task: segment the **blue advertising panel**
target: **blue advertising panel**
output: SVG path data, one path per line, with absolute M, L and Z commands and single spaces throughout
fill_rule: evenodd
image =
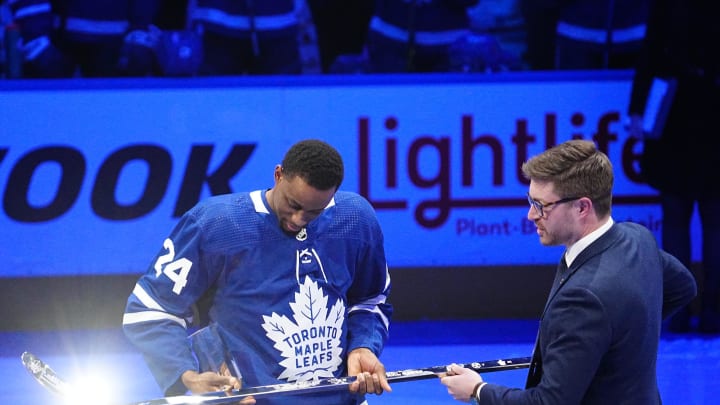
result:
M 655 192 L 640 181 L 637 163 L 642 146 L 622 129 L 631 80 L 629 74 L 545 75 L 425 76 L 322 80 L 281 79 L 136 80 L 27 82 L 0 84 L 0 253 L 5 277 L 142 273 L 181 214 L 196 202 L 213 194 L 272 187 L 273 169 L 293 141 L 316 137 L 335 145 L 346 161 L 346 178 L 341 188 L 361 193 L 374 204 L 385 233 L 388 260 L 391 267 L 525 265 L 554 263 L 559 251 L 541 246 L 527 216 L 526 184 L 519 167 L 529 157 L 569 138 L 592 139 L 608 154 L 616 169 L 614 219 L 640 221 L 659 236 L 660 215 Z

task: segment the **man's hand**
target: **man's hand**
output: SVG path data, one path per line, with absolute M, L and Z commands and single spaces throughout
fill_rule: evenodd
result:
M 382 394 L 384 391 L 391 392 L 392 390 L 387 380 L 385 367 L 378 359 L 372 351 L 366 348 L 358 348 L 353 350 L 349 353 L 347 361 L 348 375 L 357 377 L 356 381 L 350 384 L 349 390 L 354 393 L 361 394 L 369 393 Z
M 464 402 L 469 402 L 474 389 L 478 383 L 483 381 L 480 375 L 473 370 L 462 367 L 461 365 L 454 364 L 449 367 L 449 370 L 440 380 L 443 385 L 447 387 L 448 393 L 455 399 Z
M 211 371 L 207 372 L 199 373 L 195 371 L 189 370 L 182 374 L 181 379 L 184 385 L 194 394 L 201 394 L 210 392 L 223 391 L 229 392 L 234 389 L 241 389 L 241 381 L 230 375 L 222 375 Z M 239 404 L 248 405 L 252 405 L 256 402 L 251 396 L 242 400 Z

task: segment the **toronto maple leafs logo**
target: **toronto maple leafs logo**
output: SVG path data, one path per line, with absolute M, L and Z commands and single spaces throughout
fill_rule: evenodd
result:
M 304 283 L 299 286 L 299 292 L 295 292 L 295 302 L 288 303 L 293 312 L 294 321 L 285 316 L 273 312 L 271 316 L 263 316 L 263 327 L 268 338 L 275 342 L 274 346 L 284 358 L 280 363 L 285 369 L 278 378 L 290 381 L 305 381 L 322 377 L 333 377 L 341 362 L 342 348 L 340 344 L 344 320 L 345 306 L 340 298 L 328 309 L 328 298 L 316 282 L 306 277 Z

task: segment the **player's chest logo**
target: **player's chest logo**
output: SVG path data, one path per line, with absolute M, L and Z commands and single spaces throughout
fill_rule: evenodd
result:
M 295 301 L 289 303 L 293 319 L 273 312 L 271 316 L 263 316 L 263 327 L 266 332 L 266 336 L 274 342 L 274 346 L 284 359 L 280 363 L 285 369 L 277 378 L 289 381 L 305 381 L 320 377 L 333 377 L 335 371 L 340 367 L 342 354 L 341 339 L 346 307 L 339 297 L 331 306 L 322 288 L 309 277 L 305 277 L 304 282 L 299 285 L 299 291 L 295 293 Z

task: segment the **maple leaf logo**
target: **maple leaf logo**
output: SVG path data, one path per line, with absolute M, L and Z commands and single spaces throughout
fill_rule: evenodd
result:
M 279 363 L 285 368 L 278 378 L 290 381 L 305 381 L 322 377 L 332 377 L 340 365 L 343 349 L 340 345 L 345 312 L 345 306 L 342 300 L 338 299 L 332 307 L 328 309 L 328 298 L 316 282 L 307 277 L 295 295 L 295 302 L 288 303 L 292 310 L 294 321 L 285 316 L 273 312 L 271 316 L 263 316 L 263 327 L 268 338 L 275 342 L 274 346 L 285 359 Z

